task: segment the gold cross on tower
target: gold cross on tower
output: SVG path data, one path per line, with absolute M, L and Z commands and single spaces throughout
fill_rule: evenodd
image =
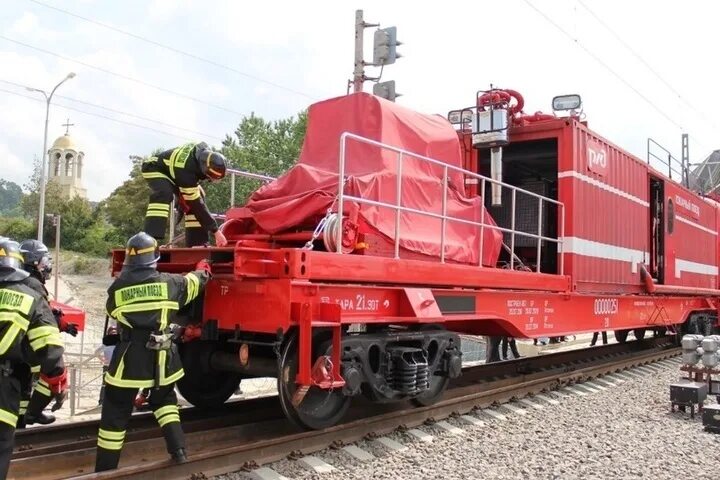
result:
M 69 118 L 68 118 L 66 123 L 61 125 L 67 128 L 66 129 L 65 135 L 69 135 L 69 128 L 70 126 L 74 126 L 74 124 L 69 123 Z

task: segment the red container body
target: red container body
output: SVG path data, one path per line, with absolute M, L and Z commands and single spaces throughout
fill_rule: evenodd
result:
M 647 162 L 636 157 L 591 131 L 585 123 L 571 118 L 561 118 L 512 127 L 510 131 L 510 145 L 531 141 L 553 139 L 557 142 L 557 199 L 565 205 L 564 222 L 558 217 L 558 237 L 563 237 L 564 274 L 571 276 L 573 291 L 612 294 L 645 292 L 640 273 L 643 265 L 649 270 L 653 262 L 661 263 L 664 274 L 657 280 L 658 284 L 708 288 L 718 288 L 718 227 L 720 223 L 717 203 L 703 198 L 654 169 Z M 664 252 L 654 252 L 652 235 L 653 221 L 651 205 L 651 178 L 662 185 L 663 222 L 660 226 Z M 478 157 L 465 143 L 466 168 L 478 171 Z M 468 194 L 477 191 L 476 185 L 467 185 Z M 514 168 L 511 163 L 503 168 L 507 170 Z

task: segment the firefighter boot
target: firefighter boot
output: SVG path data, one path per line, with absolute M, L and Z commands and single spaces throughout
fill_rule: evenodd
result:
M 13 450 L 14 438 L 15 429 L 4 423 L 0 423 L 0 478 L 7 478 L 7 476 L 11 459 Z
M 51 424 L 56 420 L 54 416 L 50 414 L 46 414 L 42 411 L 47 407 L 52 398 L 35 391 L 30 399 L 25 416 L 25 425 L 31 425 L 37 423 L 44 425 Z
M 187 456 L 184 448 L 180 448 L 173 453 L 171 455 L 172 459 L 179 464 L 188 462 L 187 461 Z
M 95 468 L 95 472 L 99 472 L 104 471 L 117 469 L 119 462 L 121 451 L 119 450 L 110 450 L 103 448 L 98 447 L 97 450 Z
M 176 463 L 185 463 L 187 459 L 185 448 L 184 434 L 182 430 L 180 422 L 172 422 L 162 426 L 162 431 L 165 438 L 167 449 L 168 452 Z

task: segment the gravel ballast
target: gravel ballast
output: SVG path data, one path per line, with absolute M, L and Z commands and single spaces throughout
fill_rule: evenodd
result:
M 423 442 L 405 432 L 396 432 L 387 436 L 409 447 L 402 452 L 391 452 L 365 441 L 356 444 L 377 456 L 376 460 L 340 462 L 346 456 L 330 450 L 313 453 L 336 468 L 330 473 L 318 474 L 285 460 L 265 467 L 281 466 L 279 473 L 294 479 L 344 480 L 349 479 L 467 479 L 471 478 L 508 479 L 675 479 L 680 478 L 715 479 L 720 471 L 720 436 L 703 432 L 701 414 L 690 420 L 689 413 L 670 412 L 669 385 L 678 381 L 682 373 L 677 362 L 663 364 L 660 372 L 635 371 L 640 378 L 622 382 L 615 386 L 581 396 L 562 390 L 547 395 L 560 401 L 560 405 L 552 405 L 538 399 L 533 401 L 544 408 L 539 409 L 517 402 L 511 404 L 527 412 L 519 414 L 500 408 L 507 420 L 497 420 L 479 412 L 471 413 L 485 423 L 481 426 L 474 426 L 459 418 L 448 419 L 449 423 L 465 430 L 461 435 L 454 435 L 436 426 L 421 425 L 417 428 L 433 436 L 432 442 Z M 248 473 L 235 473 L 217 477 L 225 479 L 254 478 Z M 705 404 L 715 403 L 714 397 L 709 397 Z

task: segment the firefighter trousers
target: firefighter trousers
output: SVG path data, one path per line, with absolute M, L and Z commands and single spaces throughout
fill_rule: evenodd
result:
M 174 198 L 176 187 L 169 179 L 163 178 L 152 178 L 147 180 L 149 186 L 151 191 L 145 218 L 144 231 L 156 239 L 160 243 L 164 243 L 170 215 L 174 213 L 171 212 L 171 204 Z M 208 241 L 208 236 L 207 232 L 201 225 L 195 215 L 189 213 L 185 215 L 185 226 L 186 246 L 189 247 L 205 245 Z
M 41 414 L 50 403 L 53 397 L 50 387 L 44 380 L 37 378 L 38 374 L 34 370 L 39 371 L 39 367 L 32 367 L 32 370 L 29 365 L 24 364 L 16 367 L 15 371 L 20 380 L 21 386 L 21 394 L 19 410 L 19 415 L 17 428 L 21 429 L 26 427 L 26 418 L 31 417 L 37 418 Z
M 17 424 L 21 392 L 21 381 L 15 372 L 7 376 L 3 374 L 0 377 L 0 478 L 5 479 L 7 476 L 13 451 L 15 430 Z
M 27 410 L 29 402 L 33 393 L 33 380 L 34 374 L 31 370 L 29 365 L 22 365 L 15 368 L 15 373 L 19 380 L 20 384 L 20 396 L 18 418 L 17 428 L 25 428 L 25 414 Z
M 134 406 L 134 400 L 139 389 L 133 388 L 123 388 L 108 384 L 105 388 L 105 395 L 98 434 L 95 471 L 98 472 L 117 468 L 126 433 L 127 426 Z M 152 390 L 148 403 L 163 433 L 168 453 L 172 454 L 185 447 L 184 435 L 181 427 L 176 395 L 174 389 L 174 383 Z

